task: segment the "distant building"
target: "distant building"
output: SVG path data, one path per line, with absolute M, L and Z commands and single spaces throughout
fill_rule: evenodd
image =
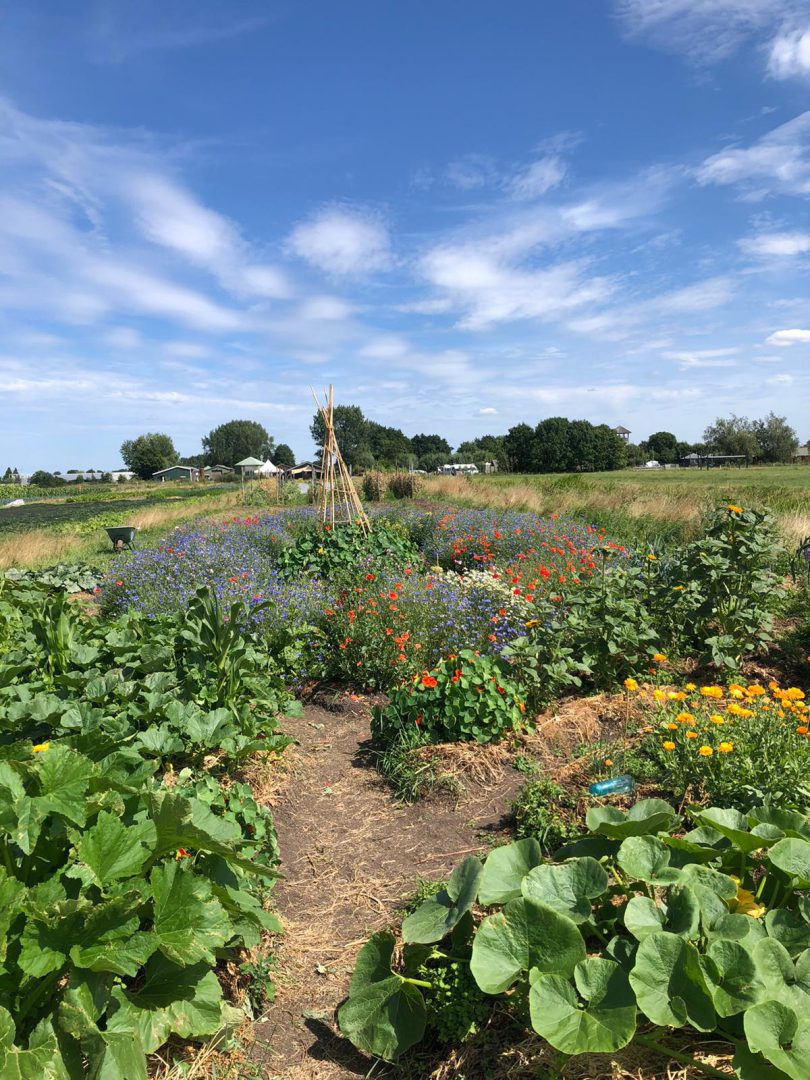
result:
M 793 463 L 802 464 L 810 464 L 810 446 L 800 446 L 795 452 L 792 457 Z
M 304 481 L 321 479 L 322 473 L 321 467 L 310 462 L 304 462 L 287 469 L 286 474 L 290 479 Z
M 622 438 L 623 440 L 628 441 L 631 433 L 628 429 L 620 425 L 613 428 L 614 432 Z
M 203 475 L 205 480 L 215 481 L 223 479 L 234 474 L 234 470 L 232 467 L 217 464 L 212 466 L 205 466 L 203 470 Z
M 163 470 L 159 470 L 152 474 L 152 479 L 160 482 L 175 481 L 195 482 L 199 480 L 200 475 L 200 471 L 197 467 L 182 465 L 174 465 Z

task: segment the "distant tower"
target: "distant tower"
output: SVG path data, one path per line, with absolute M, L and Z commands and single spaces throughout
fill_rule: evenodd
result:
M 629 441 L 629 437 L 632 432 L 620 425 L 613 428 L 614 432 L 621 437 L 624 441 Z

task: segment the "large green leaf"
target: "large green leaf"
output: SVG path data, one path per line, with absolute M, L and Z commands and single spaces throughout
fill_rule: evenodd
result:
M 702 1031 L 711 1031 L 716 1023 L 716 1014 L 701 969 L 699 955 L 694 945 L 671 933 L 661 932 L 647 937 L 640 943 L 630 979 L 639 1007 L 653 1023 L 663 1026 L 681 1027 L 688 1023 Z
M 0 965 L 5 958 L 8 942 L 7 933 L 11 924 L 21 909 L 26 892 L 25 886 L 15 878 L 8 875 L 4 869 L 0 866 Z
M 636 1030 L 636 1002 L 626 974 L 618 964 L 611 960 L 592 957 L 578 963 L 574 972 L 576 987 L 585 1003 L 584 1007 L 571 983 L 557 975 L 541 974 L 532 980 L 529 999 L 531 1020 L 534 1030 L 560 1052 L 571 1055 L 586 1053 L 612 1053 L 629 1044 Z
M 680 871 L 670 866 L 671 850 L 655 836 L 630 836 L 622 842 L 617 858 L 620 867 L 632 878 L 657 884 L 668 884 L 677 880 L 680 875 Z
M 149 820 L 130 826 L 124 825 L 117 816 L 103 811 L 98 816 L 96 824 L 76 837 L 75 844 L 77 856 L 90 872 L 91 880 L 103 890 L 111 883 L 119 879 L 137 875 L 149 856 L 156 840 L 156 830 L 154 824 Z
M 607 873 L 600 863 L 588 856 L 561 864 L 546 864 L 535 867 L 523 879 L 521 890 L 525 897 L 538 900 L 571 918 L 576 923 L 586 922 L 592 915 L 592 901 L 607 891 L 609 880 Z
M 505 903 L 521 895 L 521 881 L 533 868 L 541 864 L 543 860 L 540 844 L 533 838 L 525 838 L 515 842 L 496 848 L 488 855 L 479 881 L 478 892 L 479 902 L 485 906 Z
M 718 940 L 711 942 L 703 959 L 703 972 L 719 1017 L 726 1017 L 740 1013 L 763 998 L 766 988 L 749 949 L 738 942 L 729 940 Z
M 810 1010 L 810 950 L 801 953 L 794 964 L 786 948 L 773 938 L 765 938 L 756 943 L 752 952 L 753 959 L 757 972 L 765 985 L 767 998 L 780 1001 L 802 1014 Z
M 614 839 L 623 839 L 630 836 L 638 836 L 671 831 L 680 823 L 681 818 L 669 804 L 657 799 L 646 799 L 638 802 L 625 813 L 614 806 L 603 806 L 591 807 L 587 812 L 586 819 L 589 830 Z
M 480 860 L 473 856 L 468 856 L 453 872 L 445 889 L 425 901 L 412 913 L 404 919 L 402 926 L 402 937 L 404 942 L 425 944 L 441 941 L 453 928 L 465 913 L 471 909 L 476 899 L 479 879 L 483 869 Z
M 479 988 L 487 994 L 498 994 L 509 988 L 520 975 L 535 967 L 542 973 L 570 975 L 578 962 L 586 957 L 585 943 L 575 923 L 569 918 L 537 900 L 521 897 L 508 903 L 501 912 L 486 917 L 480 925 L 474 940 L 470 968 Z
M 148 1075 L 146 1058 L 138 1031 L 117 1032 L 113 1031 L 99 1032 L 88 1050 L 89 1080 L 147 1080 Z
M 674 886 L 668 890 L 666 903 L 657 904 L 649 897 L 637 895 L 630 899 L 624 913 L 624 922 L 629 932 L 639 940 L 659 931 L 665 930 L 688 939 L 697 938 L 700 920 L 700 907 L 692 889 Z
M 778 1069 L 793 1080 L 807 1080 L 810 1063 L 810 1013 L 799 1014 L 781 1001 L 769 1000 L 760 1003 L 747 1010 L 743 1019 L 745 1033 L 750 1050 L 761 1054 Z
M 391 959 L 395 945 L 393 934 L 380 932 L 373 935 L 360 952 L 350 986 L 348 1000 L 338 1009 L 338 1021 L 341 1031 L 359 1049 L 390 1061 L 395 1061 L 408 1049 L 421 1040 L 424 1034 L 426 1019 L 425 1003 L 419 989 L 391 971 Z
M 215 964 L 214 950 L 225 944 L 232 934 L 231 924 L 221 904 L 213 897 L 210 883 L 184 868 L 177 862 L 168 862 L 154 868 L 150 879 L 154 900 L 154 932 L 160 949 L 168 959 L 178 964 L 192 964 L 200 960 Z
M 188 966 L 175 964 L 156 953 L 149 961 L 144 970 L 142 983 L 136 991 L 120 989 L 113 990 L 113 996 L 118 1005 L 107 1026 L 108 1031 L 122 1033 L 132 1030 L 137 1031 L 145 1053 L 152 1053 L 161 1046 L 172 1032 L 184 1039 L 210 1035 L 218 1031 L 222 1023 L 222 992 L 216 976 L 205 961 Z
M 39 784 L 38 806 L 44 811 L 57 813 L 80 826 L 84 824 L 86 817 L 85 797 L 94 768 L 87 758 L 63 745 L 56 743 L 49 746 L 48 750 L 37 754 L 37 776 Z
M 797 811 L 787 810 L 772 806 L 763 805 L 752 808 L 750 812 L 750 818 L 758 823 L 771 825 L 779 828 L 787 835 L 810 839 L 810 817 Z
M 810 925 L 786 908 L 776 908 L 767 912 L 764 921 L 768 935 L 781 943 L 793 958 L 810 947 Z
M 749 827 L 749 819 L 737 810 L 730 808 L 711 807 L 695 813 L 695 817 L 702 825 L 712 828 L 728 839 L 740 851 L 749 853 L 770 845 L 772 841 L 765 836 L 754 834 Z
M 793 879 L 799 888 L 810 888 L 810 841 L 798 838 L 785 838 L 770 848 L 769 855 L 772 864 Z

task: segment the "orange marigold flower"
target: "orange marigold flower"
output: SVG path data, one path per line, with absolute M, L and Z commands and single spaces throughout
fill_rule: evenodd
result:
M 680 723 L 692 723 L 694 720 L 694 715 L 688 712 L 681 712 L 676 715 L 676 721 Z
M 660 653 L 655 653 L 652 658 L 655 663 L 661 664 L 665 663 L 667 658 L 664 654 Z
M 639 689 L 639 683 L 633 678 L 629 677 L 624 680 L 624 684 L 625 688 L 629 691 L 635 691 Z
M 740 514 L 744 512 L 742 507 L 740 507 L 734 504 L 728 504 L 728 510 L 732 513 L 736 514 Z
M 713 686 L 705 686 L 700 688 L 700 694 L 705 697 L 719 699 L 724 696 L 723 691 L 721 687 L 712 685 Z
M 665 751 L 671 751 L 675 749 L 676 745 L 673 741 L 667 740 L 662 743 L 662 746 Z
M 796 728 L 797 733 L 803 735 L 808 735 L 808 726 L 804 725 L 801 725 Z
M 670 722 L 665 725 L 667 730 L 673 731 L 674 730 L 678 730 L 678 726 L 676 723 Z
M 693 730 L 690 730 L 685 733 L 687 739 L 693 740 L 697 738 L 698 736 L 697 732 Z
M 718 752 L 724 754 L 733 752 L 734 747 L 734 743 L 727 741 L 722 741 L 718 746 Z

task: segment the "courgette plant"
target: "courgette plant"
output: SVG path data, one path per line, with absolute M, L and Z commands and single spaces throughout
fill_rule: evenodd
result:
M 443 965 L 465 963 L 482 993 L 519 1017 L 527 1015 L 534 1032 L 560 1053 L 559 1063 L 584 1053 L 615 1053 L 633 1041 L 715 1075 L 726 1075 L 665 1044 L 668 1030 L 685 1028 L 729 1045 L 736 1075 L 743 1080 L 807 1080 L 810 1049 L 810 861 L 810 820 L 807 815 L 759 806 L 746 815 L 732 809 L 693 809 L 694 829 L 683 833 L 681 818 L 667 803 L 649 798 L 624 811 L 611 807 L 591 807 L 586 819 L 591 834 L 544 859 L 536 839 L 524 839 L 492 851 L 484 864 L 471 855 L 456 868 L 446 887 L 403 920 L 401 949 L 392 933 L 377 933 L 361 950 L 346 1001 L 337 1013 L 341 1030 L 359 1049 L 393 1062 L 424 1037 L 433 991 L 433 973 Z

